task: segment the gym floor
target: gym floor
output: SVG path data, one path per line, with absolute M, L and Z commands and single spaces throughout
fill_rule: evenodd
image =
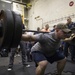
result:
M 12 71 L 8 71 L 7 69 L 8 67 L 9 57 L 0 57 L 0 75 L 35 75 L 35 66 L 34 62 L 26 62 L 31 65 L 29 68 L 25 67 L 22 66 L 21 62 L 21 58 L 22 57 L 18 56 L 16 57 L 15 57 L 13 69 Z M 72 63 L 70 59 L 70 55 L 67 59 L 67 63 L 63 72 L 63 75 L 75 75 L 75 63 Z M 56 62 L 52 64 L 48 64 L 47 69 L 46 67 L 45 75 L 52 75 L 56 70 Z

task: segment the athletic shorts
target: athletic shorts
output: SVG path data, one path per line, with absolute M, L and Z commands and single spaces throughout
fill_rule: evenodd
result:
M 52 64 L 54 62 L 65 58 L 65 56 L 62 52 L 58 51 L 52 56 L 49 57 L 47 56 L 43 53 L 39 51 L 35 51 L 33 52 L 32 53 L 32 57 L 35 63 L 37 63 L 41 61 L 46 60 L 50 63 Z

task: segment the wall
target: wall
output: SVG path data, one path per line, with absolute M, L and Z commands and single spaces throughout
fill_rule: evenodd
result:
M 9 3 L 7 3 L 0 1 L 0 11 L 4 9 L 8 9 L 11 10 L 11 4 Z
M 32 1 L 31 3 L 32 5 L 31 9 L 29 9 L 29 15 L 28 13 L 29 17 L 29 24 L 28 22 L 29 29 L 37 30 L 35 29 L 38 27 L 42 28 L 42 23 L 44 26 L 47 22 L 48 23 L 48 25 L 49 23 L 51 30 L 53 25 L 58 23 L 61 22 L 66 22 L 66 18 L 67 16 L 75 14 L 75 9 L 74 11 L 75 7 L 75 4 L 72 6 L 70 8 L 69 3 L 71 0 L 33 0 Z M 39 18 L 35 19 L 35 17 L 38 17 L 36 16 L 41 16 Z M 74 1 L 74 4 L 75 2 L 75 0 L 73 0 L 71 1 Z M 74 17 L 73 20 L 75 21 Z

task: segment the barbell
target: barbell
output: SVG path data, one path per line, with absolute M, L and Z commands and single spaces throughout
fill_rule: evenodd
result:
M 28 30 L 22 29 L 22 24 L 23 26 L 21 15 L 19 13 L 9 10 L 1 10 L 0 15 L 0 48 L 7 48 L 5 49 L 10 48 L 14 48 L 18 46 L 20 42 L 22 34 L 22 32 L 34 32 L 43 33 L 47 33 L 49 32 L 36 31 L 32 30 Z M 75 32 L 75 28 L 72 28 L 72 31 Z M 75 41 L 74 41 L 71 43 L 75 44 Z
M 40 32 L 32 30 L 28 30 L 22 29 L 22 24 L 23 26 L 21 15 L 18 13 L 13 11 L 7 10 L 1 10 L 0 15 L 0 48 L 13 48 L 17 47 L 20 42 L 22 34 L 22 32 L 33 32 L 44 33 L 48 33 L 46 32 L 38 31 Z

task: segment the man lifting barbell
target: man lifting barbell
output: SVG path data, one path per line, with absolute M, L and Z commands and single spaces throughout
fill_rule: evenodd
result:
M 38 41 L 32 48 L 31 50 L 32 52 L 33 59 L 36 64 L 36 75 L 44 75 L 45 70 L 48 63 L 49 61 L 51 64 L 55 61 L 57 61 L 57 75 L 61 75 L 62 72 L 64 68 L 66 63 L 66 59 L 64 55 L 61 53 L 60 54 L 59 48 L 60 44 L 60 40 L 65 38 L 70 36 L 68 35 L 71 31 L 71 30 L 67 28 L 67 26 L 63 23 L 59 23 L 56 27 L 55 32 L 52 32 L 44 34 L 42 33 L 35 35 L 32 36 L 23 34 L 22 36 L 22 40 L 27 41 Z
M 71 30 L 67 28 L 67 26 L 63 23 L 59 23 L 56 27 L 55 31 L 53 32 L 48 33 L 46 32 L 47 33 L 43 32 L 38 32 L 41 34 L 31 35 L 22 34 L 22 24 L 21 16 L 20 15 L 16 13 L 11 11 L 5 10 L 6 11 L 2 11 L 0 15 L 0 19 L 2 24 L 1 25 L 2 32 L 2 36 L 0 36 L 0 47 L 6 48 L 10 48 L 8 47 L 12 48 L 17 47 L 17 46 L 20 42 L 21 38 L 24 41 L 37 41 L 37 43 L 32 47 L 31 52 L 32 50 L 32 54 L 35 64 L 36 62 L 36 75 L 43 75 L 45 71 L 46 67 L 48 63 L 48 62 L 53 63 L 55 61 L 57 61 L 57 74 L 60 75 L 61 75 L 62 72 L 65 66 L 66 60 L 65 56 L 64 55 L 60 53 L 59 48 L 61 40 L 62 39 L 69 37 L 71 35 L 70 31 L 71 33 Z M 36 32 L 37 31 L 29 30 L 23 30 L 24 31 Z M 11 16 L 8 16 L 9 15 Z

